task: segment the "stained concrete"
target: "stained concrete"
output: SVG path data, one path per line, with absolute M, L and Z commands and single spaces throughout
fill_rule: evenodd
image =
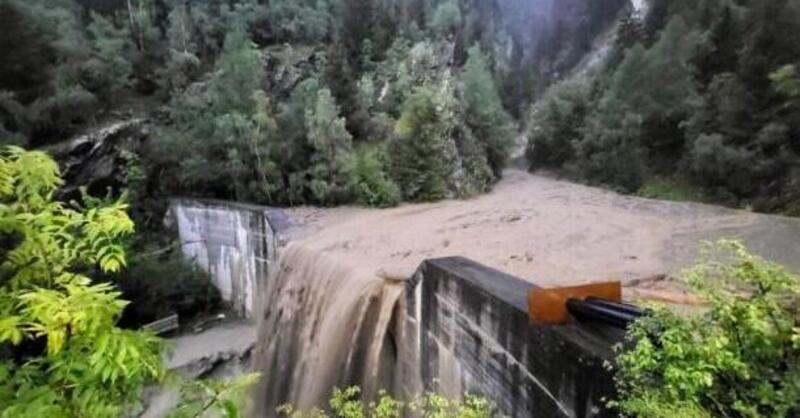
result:
M 611 415 L 604 407 L 604 399 L 612 395 L 613 381 L 610 373 L 604 366 L 604 362 L 613 358 L 612 346 L 622 339 L 622 332 L 602 325 L 587 323 L 558 326 L 539 326 L 531 324 L 528 317 L 526 294 L 535 285 L 461 257 L 425 260 L 407 286 L 406 296 L 401 302 L 404 319 L 395 331 L 400 343 L 398 386 L 408 396 L 423 390 L 454 396 L 470 393 L 481 395 L 494 402 L 502 414 L 513 417 L 594 417 Z
M 268 276 L 270 265 L 276 256 L 277 237 L 271 225 L 269 208 L 251 205 L 207 200 L 176 199 L 171 202 L 169 218 L 176 224 L 183 253 L 189 258 L 195 260 L 199 266 L 210 274 L 213 283 L 220 291 L 222 298 L 229 303 L 232 309 L 240 315 L 246 317 L 251 317 L 259 290 Z

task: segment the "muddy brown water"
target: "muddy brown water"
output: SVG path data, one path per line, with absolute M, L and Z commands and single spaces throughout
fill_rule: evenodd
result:
M 333 209 L 299 208 L 288 210 L 290 244 L 284 248 L 262 299 L 255 367 L 265 375 L 255 394 L 255 416 L 272 416 L 276 406 L 288 401 L 302 408 L 324 405 L 332 387 L 358 383 L 368 392 L 374 392 L 385 371 L 386 335 L 396 301 L 403 291 L 402 279 L 409 277 L 424 259 L 460 255 L 546 287 L 609 279 L 629 280 L 664 273 L 675 275 L 694 261 L 700 241 L 731 237 L 744 240 L 754 251 L 800 271 L 800 220 L 692 203 L 675 203 L 632 197 L 511 169 L 491 193 L 470 199 L 423 204 L 408 204 L 392 209 L 337 208 Z
M 800 219 L 754 213 L 689 202 L 668 202 L 621 195 L 613 192 L 509 169 L 492 192 L 472 199 L 446 201 L 427 204 L 408 204 L 392 209 L 337 208 L 333 209 L 300 208 L 289 210 L 288 214 L 295 227 L 294 238 L 345 263 L 363 268 L 382 269 L 401 276 L 410 274 L 424 258 L 460 255 L 541 285 L 572 283 L 610 278 L 625 280 L 661 273 L 677 274 L 695 260 L 699 242 L 727 237 L 742 239 L 752 250 L 800 272 Z

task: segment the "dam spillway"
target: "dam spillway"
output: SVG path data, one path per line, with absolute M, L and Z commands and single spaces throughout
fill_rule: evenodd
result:
M 611 392 L 613 382 L 601 363 L 612 356 L 611 347 L 619 338 L 618 333 L 590 323 L 558 327 L 529 327 L 519 306 L 532 277 L 544 285 L 575 283 L 612 278 L 628 279 L 675 272 L 692 263 L 699 240 L 738 236 L 759 254 L 799 270 L 800 250 L 792 244 L 800 232 L 799 220 L 689 203 L 671 203 L 631 197 L 551 179 L 511 171 L 492 193 L 471 200 L 412 205 L 383 210 L 353 208 L 280 210 L 221 202 L 182 202 L 192 210 L 185 244 L 200 239 L 207 248 L 230 245 L 232 235 L 249 235 L 252 243 L 263 237 L 273 236 L 275 250 L 269 254 L 250 252 L 267 261 L 249 283 L 258 286 L 248 293 L 273 301 L 253 311 L 261 330 L 256 356 L 265 378 L 253 397 L 263 416 L 271 416 L 271 406 L 289 401 L 304 406 L 321 404 L 333 385 L 361 384 L 368 393 L 383 387 L 402 398 L 429 390 L 448 395 L 485 394 L 508 416 L 603 416 L 603 397 Z M 260 248 L 236 245 L 224 254 L 243 254 L 241 248 Z M 279 244 L 284 235 L 293 243 L 289 248 Z M 450 258 L 459 254 L 491 268 L 467 260 Z M 309 383 L 321 369 L 319 383 Z M 347 347 L 326 355 L 333 346 Z M 298 274 L 299 265 L 309 274 Z
M 611 394 L 611 374 L 601 366 L 613 357 L 611 346 L 620 340 L 621 334 L 600 325 L 533 326 L 528 319 L 525 296 L 533 284 L 458 256 L 425 260 L 411 277 L 386 277 L 385 273 L 345 262 L 314 247 L 292 242 L 278 253 L 277 236 L 268 209 L 245 205 L 181 200 L 173 203 L 172 214 L 176 219 L 185 254 L 195 259 L 210 272 L 216 285 L 227 290 L 226 300 L 256 321 L 259 336 L 252 367 L 264 377 L 253 393 L 254 417 L 275 417 L 275 408 L 289 402 L 303 409 L 325 404 L 333 388 L 358 384 L 367 398 L 384 389 L 403 399 L 429 391 L 455 397 L 468 393 L 485 396 L 497 405 L 498 411 L 506 416 L 577 417 L 603 416 L 603 399 Z M 246 262 L 248 256 L 258 263 Z

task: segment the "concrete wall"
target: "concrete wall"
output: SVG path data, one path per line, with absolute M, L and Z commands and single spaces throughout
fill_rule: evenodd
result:
M 252 315 L 255 299 L 268 274 L 270 264 L 275 259 L 276 243 L 276 236 L 269 219 L 269 211 L 262 207 L 224 202 L 177 199 L 171 202 L 169 219 L 174 222 L 178 232 L 182 250 L 187 257 L 195 260 L 201 268 L 208 272 L 222 296 L 238 314 L 247 317 Z
M 495 402 L 502 413 L 514 417 L 590 417 L 611 415 L 604 411 L 602 398 L 612 394 L 612 378 L 602 364 L 613 357 L 611 346 L 622 338 L 621 331 L 590 324 L 559 326 L 537 326 L 530 324 L 527 309 L 526 295 L 532 284 L 463 258 L 455 257 L 425 261 L 408 284 L 405 298 L 401 301 L 392 337 L 398 341 L 399 348 L 396 386 L 407 395 L 429 390 L 455 397 L 466 392 L 485 396 Z

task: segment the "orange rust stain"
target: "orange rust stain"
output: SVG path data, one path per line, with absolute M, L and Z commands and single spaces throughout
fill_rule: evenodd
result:
M 590 296 L 602 298 L 615 302 L 622 302 L 622 287 L 619 281 L 596 283 L 574 286 L 545 289 L 536 287 L 528 292 L 528 306 L 530 318 L 534 323 L 551 324 L 564 324 L 569 322 L 571 317 L 566 306 L 567 300 L 573 298 L 582 300 Z

